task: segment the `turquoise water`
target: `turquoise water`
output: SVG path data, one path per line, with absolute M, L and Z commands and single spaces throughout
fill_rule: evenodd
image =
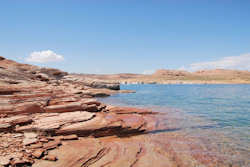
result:
M 120 89 L 127 89 L 137 91 L 133 94 L 121 94 L 115 95 L 109 98 L 111 99 L 119 101 L 125 105 L 150 107 L 148 106 L 163 106 L 181 109 L 186 111 L 188 113 L 214 121 L 216 121 L 219 127 L 250 127 L 250 85 L 122 85 Z
M 208 140 L 213 139 L 214 143 L 218 145 L 225 144 L 236 150 L 240 150 L 241 155 L 248 156 L 250 157 L 250 85 L 121 85 L 121 89 L 135 90 L 137 93 L 125 94 L 118 94 L 101 100 L 106 103 L 124 106 L 134 106 L 138 107 L 149 108 L 163 112 L 170 113 L 176 121 L 176 126 L 190 135 L 199 136 Z

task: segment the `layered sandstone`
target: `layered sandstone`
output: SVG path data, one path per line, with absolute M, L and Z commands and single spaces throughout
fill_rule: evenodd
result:
M 46 69 L 24 64 L 20 64 L 10 60 L 5 59 L 1 56 L 0 65 L 0 122 L 0 138 L 1 142 L 0 161 L 0 166 L 28 166 L 34 164 L 37 159 L 43 159 L 47 161 L 55 161 L 59 158 L 48 153 L 60 146 L 64 141 L 77 140 L 81 137 L 94 137 L 117 136 L 117 137 L 141 133 L 147 130 L 147 123 L 142 113 L 138 113 L 129 114 L 129 109 L 125 109 L 127 114 L 121 114 L 120 109 L 113 108 L 97 101 L 92 97 L 107 96 L 119 92 L 119 84 L 113 84 L 97 81 L 88 81 L 70 76 L 66 73 L 55 69 Z M 68 165 L 65 161 L 63 166 Z
M 220 158 L 210 154 L 202 155 L 193 151 L 194 149 L 207 151 L 205 145 L 198 146 L 192 143 L 192 139 L 177 133 L 166 133 L 176 129 L 165 124 L 165 115 L 148 110 L 135 108 L 109 106 L 98 101 L 93 97 L 108 96 L 115 93 L 121 93 L 117 84 L 112 84 L 95 80 L 93 84 L 86 83 L 85 79 L 76 77 L 55 69 L 42 69 L 38 67 L 18 63 L 0 57 L 0 166 L 30 166 L 49 167 L 47 166 L 84 167 L 91 166 L 95 167 L 108 166 L 112 167 L 125 166 L 135 167 L 138 166 L 176 167 L 215 166 L 224 166 Z M 183 148 L 186 151 L 180 153 Z M 177 140 L 179 144 L 174 144 Z

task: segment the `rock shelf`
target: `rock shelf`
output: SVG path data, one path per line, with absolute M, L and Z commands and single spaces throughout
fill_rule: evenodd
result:
M 126 107 L 120 107 L 110 106 L 97 101 L 95 97 L 109 96 L 115 93 L 131 93 L 132 91 L 121 91 L 118 83 L 106 83 L 103 81 L 84 79 L 56 69 L 48 69 L 19 63 L 0 57 L 0 166 L 29 166 L 46 167 L 50 166 L 57 167 L 89 167 L 102 167 L 106 166 L 115 167 L 129 167 L 144 166 L 170 167 L 215 166 L 213 165 L 222 166 L 219 159 L 211 155 L 206 155 L 206 159 L 199 154 L 192 155 L 191 151 L 198 147 L 191 144 L 181 144 L 185 141 L 191 140 L 180 134 L 158 133 L 165 128 L 158 121 L 164 116 L 150 110 Z M 172 143 L 177 140 L 181 141 L 178 147 L 188 150 L 188 154 L 181 153 L 177 154 L 176 150 L 172 147 Z

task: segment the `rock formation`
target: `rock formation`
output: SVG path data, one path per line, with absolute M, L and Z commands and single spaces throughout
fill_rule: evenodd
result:
M 78 78 L 56 69 L 47 69 L 25 64 L 20 64 L 10 60 L 1 57 L 0 62 L 0 136 L 1 142 L 0 161 L 0 165 L 5 166 L 22 166 L 34 164 L 37 159 L 42 159 L 50 161 L 55 161 L 59 159 L 55 156 L 47 154 L 52 150 L 60 146 L 63 141 L 74 140 L 78 140 L 78 137 L 88 137 L 119 136 L 123 136 L 145 132 L 147 124 L 143 114 L 134 112 L 131 114 L 125 112 L 121 114 L 121 109 L 116 109 L 96 101 L 93 97 L 106 96 L 119 92 L 119 84 L 113 84 L 95 81 L 88 81 Z
M 165 129 L 158 121 L 165 116 L 149 110 L 125 107 L 120 107 L 110 106 L 97 101 L 94 97 L 107 96 L 124 91 L 119 91 L 119 84 L 113 84 L 95 81 L 86 83 L 85 79 L 77 77 L 55 69 L 47 69 L 25 64 L 20 64 L 10 60 L 0 57 L 0 166 L 33 166 L 46 167 L 50 166 L 81 167 L 93 166 L 97 167 L 106 166 L 118 167 L 127 166 L 133 167 L 138 166 L 155 166 L 159 167 L 172 166 L 186 167 L 199 166 L 212 166 L 216 163 L 220 166 L 219 159 L 211 155 L 205 155 L 212 160 L 204 161 L 203 156 L 180 153 L 178 155 L 170 143 L 176 140 L 190 140 L 180 135 L 177 136 L 166 133 L 156 133 Z M 180 144 L 180 147 L 185 148 L 189 151 L 197 147 L 194 145 L 190 145 Z

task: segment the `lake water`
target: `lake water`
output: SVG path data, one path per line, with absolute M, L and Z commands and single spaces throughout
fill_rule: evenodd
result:
M 211 144 L 218 146 L 222 150 L 217 150 L 222 154 L 228 156 L 228 159 L 233 159 L 239 161 L 245 161 L 243 166 L 248 166 L 250 157 L 250 85 L 121 85 L 121 89 L 135 90 L 137 93 L 125 94 L 118 94 L 100 100 L 104 102 L 110 104 L 124 106 L 131 106 L 148 108 L 162 112 L 165 112 L 169 114 L 169 119 L 165 122 L 170 127 L 176 128 L 190 136 L 194 136 L 198 138 L 202 138 L 205 140 L 212 141 Z M 231 150 L 229 154 L 228 147 Z

